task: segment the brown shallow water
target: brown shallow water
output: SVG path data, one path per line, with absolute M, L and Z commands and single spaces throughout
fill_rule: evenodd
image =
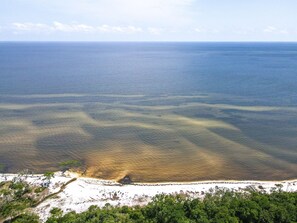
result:
M 4 172 L 17 172 L 24 169 L 28 169 L 34 172 L 43 172 L 49 170 L 58 170 L 60 162 L 76 159 L 82 161 L 86 176 L 97 177 L 107 179 L 118 179 L 128 174 L 136 181 L 150 182 L 165 181 L 185 181 L 226 179 L 245 180 L 277 180 L 297 178 L 297 128 L 296 124 L 297 116 L 297 107 L 281 107 L 263 106 L 241 98 L 213 95 L 166 95 L 158 96 L 132 95 L 64 95 L 30 95 L 26 96 L 8 95 L 5 103 L 0 103 L 0 163 L 5 165 Z

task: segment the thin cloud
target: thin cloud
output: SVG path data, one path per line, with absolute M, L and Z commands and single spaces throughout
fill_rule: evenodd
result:
M 222 31 L 218 29 L 204 28 L 197 28 L 199 27 L 195 28 L 192 30 L 196 33 L 201 33 L 205 34 L 207 33 L 212 34 L 216 34 L 221 32 Z
M 54 22 L 52 27 L 50 28 L 55 31 L 68 32 L 94 32 L 95 30 L 95 28 L 91 26 L 83 24 L 65 24 L 58 22 Z
M 202 33 L 204 31 L 200 28 L 194 28 L 194 31 L 198 33 Z
M 280 29 L 276 27 L 272 26 L 267 26 L 263 31 L 264 33 L 277 34 L 289 34 L 289 31 L 286 29 Z
M 99 32 L 108 33 L 130 33 L 128 34 L 134 33 L 138 33 L 143 31 L 143 29 L 139 27 L 131 26 L 115 26 L 103 25 L 96 28 Z
M 130 34 L 142 32 L 143 30 L 142 28 L 133 26 L 112 26 L 108 25 L 94 26 L 83 24 L 67 24 L 55 21 L 52 25 L 45 24 L 39 23 L 21 23 L 17 22 L 12 24 L 12 28 L 14 31 L 23 32 L 74 32 L 89 33 L 93 32 L 106 33 L 121 33 Z
M 154 27 L 150 27 L 148 28 L 147 29 L 147 30 L 150 34 L 155 35 L 160 35 L 162 33 L 163 29 Z
M 62 0 L 64 1 L 57 0 L 53 0 L 47 3 L 50 11 L 51 10 L 56 13 L 73 18 L 74 17 L 82 16 L 90 21 L 99 21 L 103 24 L 117 24 L 121 22 L 125 24 L 130 24 L 132 21 L 134 24 L 148 27 L 163 26 L 180 26 L 182 27 L 193 21 L 193 11 L 192 6 L 195 0 L 124 0 L 126 1 L 118 0 L 110 0 L 98 1 L 92 0 L 84 1 Z M 42 7 L 42 3 L 36 3 L 41 7 Z
M 267 33 L 271 33 L 276 31 L 277 29 L 277 28 L 273 26 L 269 26 L 267 27 L 263 30 L 263 31 Z
M 12 28 L 17 31 L 50 31 L 51 29 L 51 27 L 45 24 L 39 23 L 17 23 L 17 22 L 12 24 Z

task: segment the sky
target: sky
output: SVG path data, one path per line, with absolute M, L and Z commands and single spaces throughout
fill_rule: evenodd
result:
M 297 0 L 0 0 L 0 41 L 297 41 Z

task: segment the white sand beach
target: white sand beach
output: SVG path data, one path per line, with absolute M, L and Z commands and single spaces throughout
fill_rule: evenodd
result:
M 54 207 L 60 208 L 65 212 L 73 211 L 80 212 L 84 211 L 93 204 L 101 207 L 108 203 L 112 205 L 126 205 L 130 206 L 147 204 L 156 194 L 186 194 L 191 197 L 198 197 L 202 198 L 206 193 L 220 189 L 227 189 L 235 191 L 243 191 L 248 188 L 255 190 L 263 190 L 267 192 L 271 191 L 271 189 L 276 188 L 276 184 L 282 185 L 282 190 L 292 192 L 297 190 L 297 179 L 285 181 L 205 181 L 197 182 L 177 183 L 173 182 L 167 183 L 136 183 L 128 185 L 123 185 L 113 181 L 82 177 L 75 173 L 71 172 L 62 173 L 57 171 L 51 180 L 48 188 L 50 194 L 58 192 L 58 194 L 46 200 L 37 206 L 33 211 L 39 215 L 43 221 L 49 216 L 49 211 Z M 45 180 L 44 175 L 32 175 L 0 174 L 0 182 L 12 180 L 16 177 L 29 183 L 35 185 L 41 185 Z M 71 180 L 73 181 L 63 187 L 62 186 Z

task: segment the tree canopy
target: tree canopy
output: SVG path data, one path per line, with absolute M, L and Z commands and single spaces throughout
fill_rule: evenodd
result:
M 126 206 L 116 207 L 107 204 L 102 208 L 95 206 L 91 206 L 87 211 L 80 213 L 70 212 L 65 214 L 60 208 L 54 208 L 50 211 L 51 217 L 45 222 L 50 223 L 98 223 L 109 223 L 113 222 L 126 223 L 223 223 L 227 222 L 234 223 L 251 223 L 255 222 L 264 223 L 282 223 L 297 222 L 297 192 L 283 192 L 280 187 L 276 187 L 270 194 L 263 191 L 248 191 L 243 193 L 219 190 L 206 194 L 203 199 L 192 198 L 184 194 L 178 195 L 157 195 L 148 205 L 130 207 Z M 26 184 L 18 182 L 14 183 L 10 182 L 2 185 L 1 195 L 2 199 L 2 203 L 0 203 L 0 218 L 11 216 L 10 222 L 28 223 L 35 222 L 39 222 L 38 216 L 32 214 L 25 211 L 25 207 L 29 207 L 33 200 L 28 200 L 28 196 L 23 196 L 30 192 L 30 188 Z

